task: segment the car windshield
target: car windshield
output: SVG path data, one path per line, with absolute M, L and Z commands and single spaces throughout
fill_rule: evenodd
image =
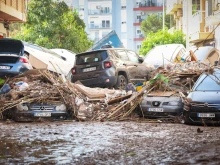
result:
M 107 58 L 107 52 L 105 51 L 96 51 L 94 52 L 90 52 L 82 54 L 76 56 L 76 65 L 80 65 L 93 62 L 98 62 L 103 60 Z
M 201 77 L 201 81 L 197 82 L 199 83 L 199 86 L 198 84 L 195 90 L 198 91 L 220 91 L 220 73 L 213 75 L 205 75 Z

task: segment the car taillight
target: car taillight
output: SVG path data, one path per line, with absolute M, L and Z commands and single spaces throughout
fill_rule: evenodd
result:
M 109 68 L 112 67 L 112 63 L 108 61 L 106 62 L 104 62 L 104 66 L 105 68 Z
M 26 58 L 21 57 L 20 60 L 20 62 L 24 63 L 28 63 L 28 59 Z
M 75 68 L 73 68 L 71 69 L 72 73 L 73 74 L 77 73 L 76 72 Z

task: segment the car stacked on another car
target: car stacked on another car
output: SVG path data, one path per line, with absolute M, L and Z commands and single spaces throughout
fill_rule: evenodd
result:
M 29 70 L 32 69 L 32 65 L 29 62 L 27 58 L 24 54 L 24 47 L 23 43 L 19 40 L 4 38 L 5 39 L 0 39 L 0 77 L 5 77 L 14 76 Z
M 220 69 L 216 69 L 213 73 L 203 73 L 196 82 L 192 90 L 187 97 L 187 99 L 184 105 L 183 119 L 183 123 L 189 124 L 192 123 L 204 123 L 202 122 L 209 123 L 219 123 L 220 121 Z
M 93 87 L 113 87 L 123 89 L 125 89 L 129 81 L 135 82 L 149 78 L 151 72 L 154 68 L 143 63 L 143 58 L 139 56 L 136 52 L 123 48 L 104 48 L 99 50 L 95 50 L 78 54 L 76 56 L 76 60 L 75 64 L 70 73 L 69 78 L 73 82 L 79 81 L 86 86 Z

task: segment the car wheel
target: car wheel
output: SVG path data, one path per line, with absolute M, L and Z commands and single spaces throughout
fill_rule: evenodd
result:
M 192 124 L 192 122 L 189 117 L 189 114 L 186 112 L 185 112 L 181 115 L 181 120 L 179 121 L 183 124 Z
M 121 89 L 125 90 L 127 85 L 127 80 L 125 76 L 121 75 L 119 75 L 117 81 L 117 82 L 115 86 L 116 89 Z

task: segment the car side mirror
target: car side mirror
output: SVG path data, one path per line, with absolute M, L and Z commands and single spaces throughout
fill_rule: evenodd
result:
M 66 60 L 66 58 L 62 56 L 61 57 L 65 62 Z
M 144 60 L 143 57 L 139 57 L 138 60 L 139 63 L 143 63 Z

